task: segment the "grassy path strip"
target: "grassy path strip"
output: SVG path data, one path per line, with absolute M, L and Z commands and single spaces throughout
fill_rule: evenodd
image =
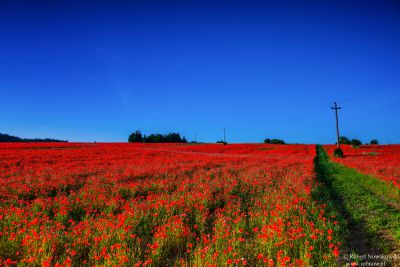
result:
M 394 189 L 371 176 L 361 174 L 352 169 L 330 161 L 324 150 L 321 146 L 317 146 L 317 157 L 315 161 L 315 167 L 320 185 L 314 193 L 316 199 L 323 201 L 328 204 L 328 210 L 338 214 L 344 228 L 341 233 L 344 244 L 342 256 L 374 254 L 381 254 L 388 255 L 396 252 L 399 256 L 400 238 L 400 213 L 398 209 L 398 200 L 390 198 L 387 196 L 399 194 Z M 344 263 L 348 261 L 341 257 L 340 262 Z M 400 262 L 393 262 L 394 265 L 400 264 Z

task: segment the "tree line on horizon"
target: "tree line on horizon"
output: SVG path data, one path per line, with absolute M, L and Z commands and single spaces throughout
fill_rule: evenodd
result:
M 354 147 L 358 147 L 362 145 L 362 141 L 358 139 L 351 139 L 345 136 L 340 136 L 339 141 L 340 144 L 352 145 Z M 378 145 L 379 143 L 380 142 L 376 139 L 373 139 L 368 143 L 365 144 L 375 145 Z
M 49 138 L 43 138 L 45 139 L 39 138 L 22 138 L 6 134 L 0 133 L 0 142 L 68 142 L 68 140 L 61 140 Z
M 129 135 L 128 142 L 151 143 L 189 143 L 185 137 L 181 137 L 179 133 L 158 134 L 151 134 L 148 136 L 142 134 L 140 130 L 137 130 Z M 68 140 L 61 140 L 49 138 L 22 138 L 14 136 L 8 134 L 0 133 L 0 142 L 68 142 Z M 345 136 L 340 136 L 339 141 L 340 144 L 352 145 L 354 147 L 358 147 L 362 145 L 362 141 L 358 139 L 351 139 Z M 287 144 L 284 140 L 273 138 L 274 139 L 266 138 L 263 143 L 270 144 Z M 368 143 L 364 143 L 367 144 L 374 145 L 378 145 L 379 141 L 377 139 L 373 139 Z M 218 143 L 224 143 L 223 140 L 215 142 Z M 197 143 L 199 142 L 193 141 L 190 143 Z
M 155 134 L 151 134 L 147 136 L 143 134 L 140 130 L 136 130 L 129 135 L 128 140 L 129 143 L 188 143 L 187 139 L 185 137 L 181 137 L 179 133 L 175 133 L 161 134 L 157 133 Z M 266 138 L 263 143 L 272 144 L 286 144 L 286 142 L 280 139 L 273 138 L 275 139 Z M 229 143 L 223 140 L 219 140 L 215 143 L 227 145 Z M 192 141 L 189 143 L 201 143 L 203 142 Z
M 136 130 L 136 131 L 130 134 L 128 138 L 128 142 L 133 143 L 187 143 L 187 141 L 185 137 L 181 137 L 179 133 L 174 133 L 162 134 L 156 133 L 158 134 L 151 134 L 147 136 L 142 134 L 140 130 Z

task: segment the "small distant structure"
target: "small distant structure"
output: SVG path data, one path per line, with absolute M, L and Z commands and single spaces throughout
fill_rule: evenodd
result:
M 225 144 L 226 142 L 226 127 L 224 127 L 223 130 L 224 135 L 223 136 L 223 140 Z

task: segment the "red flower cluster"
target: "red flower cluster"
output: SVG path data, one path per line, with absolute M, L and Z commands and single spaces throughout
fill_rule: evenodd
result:
M 357 170 L 365 174 L 369 174 L 386 181 L 400 188 L 400 145 L 367 145 L 356 148 L 349 145 L 341 145 L 345 156 L 341 158 L 330 157 L 335 161 Z M 324 146 L 329 155 L 333 155 L 334 146 Z

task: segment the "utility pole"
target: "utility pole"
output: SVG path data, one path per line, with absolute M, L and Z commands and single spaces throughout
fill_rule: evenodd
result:
M 225 127 L 223 128 L 224 136 L 223 141 L 225 145 L 226 142 L 226 128 Z
M 337 146 L 340 150 L 340 141 L 339 143 L 340 139 L 339 127 L 338 114 L 338 110 L 342 109 L 340 108 L 342 107 L 338 107 L 336 102 L 335 101 L 333 107 L 330 108 L 333 110 L 335 110 L 336 119 L 336 123 L 337 139 Z

